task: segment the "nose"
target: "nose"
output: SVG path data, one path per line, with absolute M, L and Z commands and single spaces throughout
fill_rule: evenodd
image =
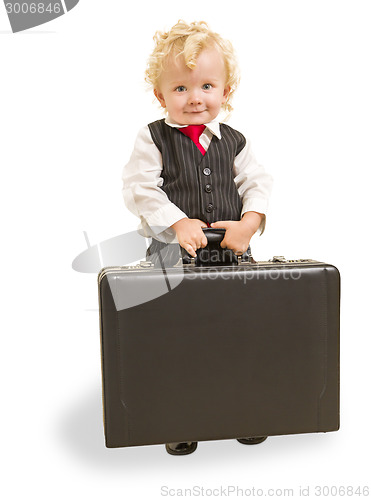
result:
M 200 94 L 197 90 L 193 90 L 189 96 L 188 103 L 190 105 L 198 105 L 202 103 L 202 100 Z

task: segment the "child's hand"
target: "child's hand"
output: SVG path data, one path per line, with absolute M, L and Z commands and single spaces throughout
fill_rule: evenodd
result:
M 207 244 L 207 239 L 202 230 L 203 227 L 207 227 L 207 224 L 200 220 L 196 219 L 183 218 L 172 225 L 171 227 L 175 230 L 179 244 L 193 257 L 196 257 L 196 250 L 199 248 L 204 248 Z
M 230 248 L 235 254 L 240 255 L 244 253 L 248 248 L 251 238 L 258 229 L 261 223 L 263 216 L 264 215 L 256 212 L 246 212 L 240 221 L 219 221 L 211 224 L 211 228 L 225 228 L 226 232 L 224 238 L 220 244 L 221 248 Z

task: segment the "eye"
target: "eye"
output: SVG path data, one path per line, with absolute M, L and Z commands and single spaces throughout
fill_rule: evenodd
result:
M 186 91 L 186 87 L 184 86 L 179 86 L 174 90 L 177 92 L 184 92 Z
M 205 84 L 204 84 L 202 88 L 204 89 L 202 90 L 210 90 L 212 88 L 212 84 L 208 83 L 207 83 Z

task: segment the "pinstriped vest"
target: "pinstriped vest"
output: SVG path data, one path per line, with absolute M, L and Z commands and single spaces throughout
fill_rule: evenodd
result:
M 166 124 L 164 118 L 148 125 L 154 143 L 162 154 L 163 164 L 162 177 L 164 181 L 162 188 L 170 200 L 190 218 L 197 218 L 209 224 L 219 220 L 240 220 L 242 204 L 237 188 L 234 181 L 233 170 L 234 159 L 244 147 L 246 143 L 244 136 L 227 125 L 220 124 L 222 138 L 213 137 L 204 157 L 191 139 L 177 129 Z

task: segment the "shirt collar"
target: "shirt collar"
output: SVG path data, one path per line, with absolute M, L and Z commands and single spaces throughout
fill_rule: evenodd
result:
M 205 124 L 205 127 L 214 135 L 219 139 L 221 139 L 220 124 L 217 120 L 214 120 L 210 122 Z M 181 125 L 171 121 L 169 117 L 165 118 L 165 123 L 170 126 L 176 128 L 183 128 L 187 126 L 188 125 Z

